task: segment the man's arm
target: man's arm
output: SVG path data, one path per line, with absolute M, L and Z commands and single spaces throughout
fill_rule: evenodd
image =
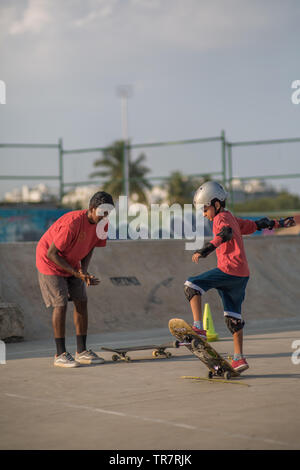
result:
M 86 274 L 87 274 L 89 264 L 92 257 L 93 252 L 94 248 L 92 248 L 90 252 L 81 260 L 81 271 Z
M 81 270 L 79 271 L 76 270 L 72 267 L 69 264 L 63 257 L 59 255 L 59 251 L 53 242 L 52 243 L 49 248 L 47 254 L 48 259 L 73 276 L 82 280 L 88 285 L 97 285 L 100 281 L 93 276 L 91 276 Z
M 77 271 L 72 267 L 69 264 L 64 258 L 59 255 L 59 251 L 53 242 L 52 243 L 49 248 L 47 254 L 48 259 L 70 274 L 76 277 L 76 274 L 78 274 L 78 271 Z

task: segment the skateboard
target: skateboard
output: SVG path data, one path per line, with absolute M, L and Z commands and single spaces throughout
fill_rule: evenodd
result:
M 232 377 L 236 377 L 240 375 L 240 373 L 234 370 L 228 362 L 207 342 L 196 334 L 190 325 L 182 319 L 173 318 L 169 322 L 169 329 L 172 335 L 177 338 L 177 347 L 184 346 L 186 347 L 204 363 L 209 370 L 207 376 L 210 379 L 217 376 L 222 377 L 226 380 L 228 380 Z
M 152 358 L 169 358 L 173 355 L 164 349 L 168 348 L 172 348 L 177 347 L 176 341 L 171 343 L 160 345 L 145 345 L 139 346 L 114 348 L 108 347 L 101 347 L 101 350 L 116 353 L 112 355 L 112 360 L 115 361 L 123 360 L 127 362 L 131 362 L 131 357 L 127 353 L 132 351 L 147 350 L 152 349 Z

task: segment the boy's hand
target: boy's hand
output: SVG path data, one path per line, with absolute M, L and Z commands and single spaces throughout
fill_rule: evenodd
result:
M 195 251 L 193 255 L 192 260 L 193 262 L 198 263 L 199 258 L 205 258 L 217 248 L 211 243 L 209 242 L 205 244 L 203 248 L 200 249 Z
M 195 263 L 198 263 L 199 262 L 199 258 L 201 258 L 201 254 L 196 252 L 195 252 L 192 257 L 192 261 Z
M 285 219 L 281 218 L 279 221 L 279 226 L 282 228 L 286 228 L 291 227 L 296 225 L 296 223 L 294 219 L 294 217 L 286 217 Z

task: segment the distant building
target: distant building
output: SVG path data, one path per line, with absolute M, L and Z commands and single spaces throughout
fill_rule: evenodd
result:
M 157 204 L 168 203 L 169 195 L 167 190 L 162 188 L 159 186 L 153 186 L 150 190 L 146 190 L 146 196 L 149 204 Z
M 20 188 L 15 188 L 10 192 L 5 193 L 4 198 L 4 202 L 13 203 L 30 203 L 49 202 L 53 202 L 55 198 L 46 184 L 41 183 L 31 189 L 28 185 L 24 185 Z
M 278 193 L 272 186 L 267 184 L 264 180 L 254 179 L 246 181 L 236 178 L 232 180 L 232 187 L 234 194 L 234 199 L 235 203 L 242 203 L 247 201 L 264 197 L 275 197 Z
M 73 190 L 64 195 L 61 203 L 65 206 L 75 207 L 78 209 L 84 209 L 88 207 L 90 199 L 94 194 L 100 190 L 99 186 L 93 185 L 88 186 L 78 186 Z

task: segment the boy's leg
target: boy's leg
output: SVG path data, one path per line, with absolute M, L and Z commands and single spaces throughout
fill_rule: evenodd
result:
M 220 275 L 222 276 L 221 272 L 217 267 L 215 269 L 205 272 L 197 276 L 190 277 L 185 281 L 184 288 L 185 295 L 188 300 L 190 304 L 193 316 L 194 323 L 193 328 L 200 336 L 206 337 L 206 332 L 202 328 L 202 313 L 201 296 L 210 289 L 218 287 Z
M 199 322 L 201 325 L 202 319 L 202 310 L 201 299 L 201 295 L 194 295 L 190 301 L 190 304 L 193 316 L 194 323 Z
M 201 299 L 201 295 L 199 291 L 199 290 L 194 289 L 185 284 L 184 290 L 186 297 L 189 301 L 193 316 L 193 325 L 192 327 L 195 332 L 201 337 L 205 339 L 206 339 L 206 331 L 202 329 L 202 316 Z
M 243 329 L 241 329 L 233 334 L 234 350 L 234 354 L 242 357 L 243 353 Z
M 224 285 L 225 289 L 220 288 L 218 291 L 224 306 L 225 321 L 227 326 L 233 337 L 234 349 L 234 354 L 232 364 L 233 368 L 241 372 L 249 367 L 247 362 L 243 355 L 243 329 L 245 324 L 241 314 L 241 308 L 245 295 L 245 290 L 248 282 L 248 278 L 229 277 L 228 282 Z

